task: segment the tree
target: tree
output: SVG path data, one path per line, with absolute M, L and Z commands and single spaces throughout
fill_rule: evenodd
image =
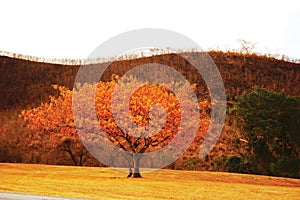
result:
M 279 93 L 258 87 L 254 87 L 253 91 L 238 97 L 235 110 L 236 109 L 238 117 L 239 125 L 241 132 L 248 143 L 248 150 L 253 157 L 247 160 L 252 160 L 253 164 L 256 168 L 256 172 L 282 176 L 298 176 L 300 160 L 298 154 L 299 145 L 300 115 L 300 98 L 286 96 L 283 92 Z
M 241 47 L 240 48 L 241 53 L 247 54 L 247 55 L 253 52 L 253 51 L 255 47 L 255 43 L 253 43 L 253 42 L 242 39 L 239 39 L 238 42 L 239 42 Z
M 164 148 L 175 137 L 179 129 L 183 127 L 188 127 L 194 123 L 198 128 L 198 132 L 203 132 L 207 130 L 209 115 L 205 112 L 209 105 L 205 102 L 200 102 L 195 111 L 187 95 L 183 100 L 188 108 L 183 108 L 175 94 L 171 92 L 169 87 L 157 84 L 144 84 L 140 87 L 131 95 L 131 90 L 126 84 L 121 86 L 126 95 L 130 96 L 129 109 L 129 114 L 124 107 L 124 100 L 122 95 L 118 95 L 114 101 L 115 105 L 112 108 L 112 96 L 119 78 L 115 75 L 113 80 L 109 82 L 97 82 L 95 98 L 91 99 L 95 104 L 95 110 L 98 121 L 94 122 L 90 116 L 93 112 L 86 107 L 85 101 L 95 96 L 88 93 L 93 84 L 84 84 L 78 85 L 76 90 L 71 91 L 64 87 L 56 85 L 52 86 L 60 91 L 60 96 L 56 98 L 51 96 L 49 103 L 43 103 L 39 107 L 23 111 L 21 117 L 29 123 L 29 127 L 33 129 L 47 131 L 51 133 L 54 145 L 58 145 L 58 141 L 62 141 L 59 144 L 64 146 L 64 150 L 69 153 L 76 164 L 75 154 L 79 156 L 80 161 L 86 150 L 82 147 L 81 140 L 86 144 L 91 143 L 96 143 L 100 140 L 113 144 L 120 149 L 131 153 L 127 157 L 129 169 L 129 173 L 128 177 L 141 177 L 139 168 L 141 158 L 143 153 L 151 152 Z M 122 113 L 121 120 L 128 115 L 135 126 L 129 126 L 125 129 L 121 127 L 120 121 L 116 122 L 113 109 L 117 109 L 117 113 Z M 181 117 L 183 110 L 189 110 L 185 115 L 195 115 L 204 120 L 198 121 L 181 121 Z M 72 93 L 80 95 L 77 109 L 72 111 Z M 150 124 L 153 127 L 161 127 L 158 133 L 148 135 L 146 130 Z M 78 122 L 76 128 L 73 116 L 74 112 L 77 112 L 84 117 Z M 139 85 L 142 83 L 131 77 L 127 77 L 127 83 Z M 150 112 L 154 105 L 158 104 L 163 108 L 164 112 L 157 110 Z M 105 132 L 105 136 L 98 134 L 99 126 Z M 192 85 L 184 84 L 178 88 L 183 90 Z M 173 83 L 169 86 L 178 87 L 181 83 Z M 175 145 L 184 146 L 180 143 Z M 123 123 L 128 123 L 124 119 Z M 88 132 L 93 134 L 83 134 Z
M 72 92 L 63 86 L 53 85 L 53 88 L 59 90 L 60 96 L 58 97 L 50 96 L 50 103 L 42 103 L 39 107 L 22 111 L 20 116 L 28 123 L 28 127 L 32 129 L 37 131 L 33 137 L 31 143 L 39 143 L 43 142 L 44 145 L 52 146 L 52 148 L 56 148 L 60 149 L 68 154 L 73 162 L 75 166 L 83 166 L 84 157 L 86 157 L 88 153 L 78 137 L 72 116 L 72 110 L 71 106 L 72 96 Z M 44 133 L 50 133 L 50 141 L 42 141 Z

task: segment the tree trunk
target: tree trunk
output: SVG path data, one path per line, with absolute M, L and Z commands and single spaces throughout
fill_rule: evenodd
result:
M 140 178 L 142 177 L 140 173 L 139 167 L 140 155 L 136 154 L 133 154 L 133 176 L 131 177 L 136 178 Z
M 129 174 L 128 174 L 127 178 L 132 177 L 133 173 L 132 174 L 133 162 L 133 158 L 131 153 L 129 157 L 126 156 L 126 159 L 128 163 Z
M 132 170 L 129 166 L 129 173 L 127 177 L 127 178 L 131 177 L 133 173 L 132 174 Z
M 67 151 L 69 154 L 75 166 L 78 166 L 76 159 L 74 155 L 71 150 L 67 150 Z

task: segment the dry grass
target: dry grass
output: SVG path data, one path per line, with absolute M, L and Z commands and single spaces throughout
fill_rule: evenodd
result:
M 143 174 L 144 178 L 140 179 L 131 179 L 125 178 L 126 174 L 109 168 L 75 167 L 40 165 L 6 164 L 0 164 L 0 192 L 11 192 L 70 197 L 89 199 L 165 199 L 299 199 L 300 195 L 300 180 L 274 177 L 211 172 L 180 171 L 162 170 Z

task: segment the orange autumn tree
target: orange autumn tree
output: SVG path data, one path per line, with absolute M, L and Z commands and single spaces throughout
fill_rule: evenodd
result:
M 113 80 L 108 82 L 99 82 L 96 87 L 95 97 L 86 92 L 93 86 L 90 84 L 82 84 L 77 86 L 77 90 L 71 91 L 65 87 L 54 85 L 53 87 L 59 90 L 60 94 L 57 98 L 50 96 L 50 103 L 43 103 L 39 107 L 23 111 L 21 117 L 28 122 L 28 126 L 33 129 L 46 131 L 50 133 L 55 145 L 57 141 L 63 141 L 66 151 L 72 156 L 78 155 L 78 151 L 84 152 L 81 146 L 81 141 L 93 151 L 89 142 L 96 144 L 101 140 L 111 143 L 119 149 L 131 153 L 127 157 L 129 172 L 128 176 L 141 177 L 139 169 L 142 154 L 156 151 L 168 146 L 183 126 L 189 131 L 188 127 L 197 124 L 198 129 L 198 133 L 205 134 L 209 124 L 209 116 L 206 111 L 209 107 L 208 103 L 204 102 L 199 102 L 199 111 L 189 107 L 189 97 L 184 98 L 184 102 L 180 102 L 171 89 L 163 85 L 150 83 L 144 84 L 132 93 L 130 89 L 127 85 L 123 85 L 122 90 L 130 99 L 127 110 L 123 108 L 123 96 L 114 94 L 114 90 L 118 82 L 118 76 L 114 76 Z M 97 118 L 97 123 L 90 117 L 91 113 L 90 109 L 86 108 L 85 100 L 89 98 L 94 98 L 95 111 Z M 197 115 L 201 121 L 185 120 L 181 119 L 183 110 L 182 107 L 183 103 L 187 106 L 185 115 Z M 72 111 L 72 96 L 76 91 L 80 97 L 79 107 Z M 78 112 L 83 116 L 81 121 L 77 122 L 75 127 L 74 116 L 74 112 Z M 128 77 L 127 82 L 134 85 L 142 84 L 132 77 Z M 182 146 L 184 140 L 176 140 L 175 146 Z M 128 116 L 133 125 L 128 126 L 125 116 Z M 149 127 L 155 128 L 153 130 L 158 132 L 149 134 Z M 182 90 L 192 85 L 186 84 L 180 87 Z M 151 110 L 155 105 L 159 105 L 161 109 Z M 97 134 L 101 128 L 105 135 Z M 119 113 L 119 119 L 116 120 L 115 112 Z M 173 83 L 173 87 L 178 87 L 178 83 Z M 113 95 L 117 97 L 112 98 Z
M 31 109 L 23 110 L 20 115 L 27 123 L 29 128 L 35 131 L 32 139 L 32 143 L 38 142 L 43 144 L 43 146 L 49 146 L 53 148 L 58 148 L 65 152 L 69 155 L 72 160 L 74 165 L 79 166 L 83 165 L 84 160 L 84 156 L 87 156 L 87 151 L 81 143 L 77 134 L 74 122 L 72 115 L 72 92 L 63 86 L 53 85 L 53 88 L 59 91 L 59 97 L 50 96 L 50 103 L 43 103 L 38 107 Z M 43 141 L 43 135 L 46 133 L 50 135 L 50 141 Z

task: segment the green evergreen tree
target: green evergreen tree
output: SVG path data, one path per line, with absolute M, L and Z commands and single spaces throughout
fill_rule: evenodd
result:
M 235 109 L 238 117 L 239 127 L 243 136 L 248 142 L 248 161 L 251 161 L 252 167 L 254 172 L 264 174 L 280 176 L 299 177 L 299 167 L 300 163 L 298 151 L 299 147 L 300 114 L 300 98 L 286 96 L 283 92 L 279 93 L 258 87 L 254 87 L 253 91 L 238 97 Z

